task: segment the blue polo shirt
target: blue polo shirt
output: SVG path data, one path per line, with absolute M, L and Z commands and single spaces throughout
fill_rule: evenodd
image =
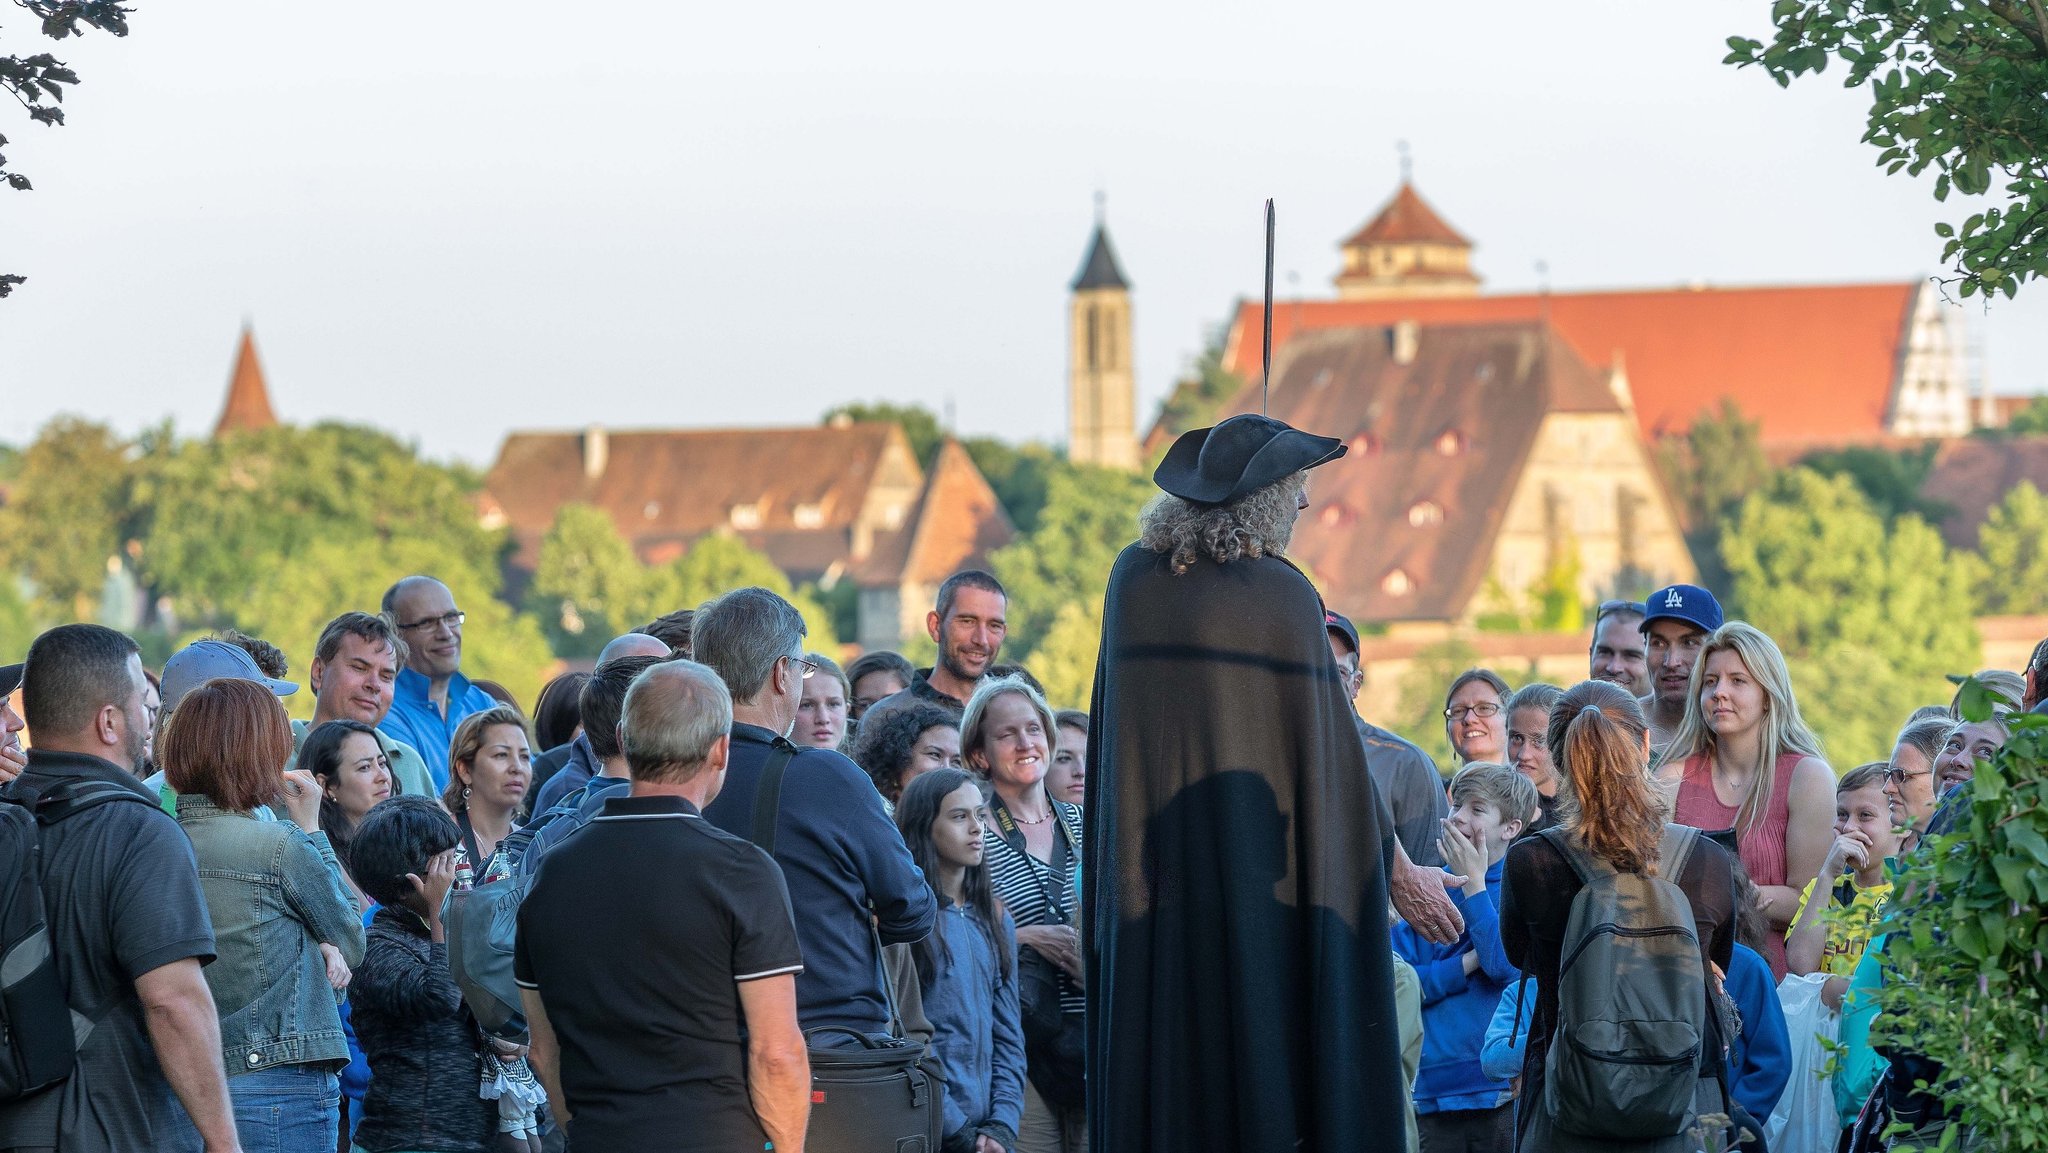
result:
M 396 675 L 392 707 L 379 728 L 389 737 L 413 746 L 420 754 L 438 791 L 447 787 L 450 770 L 450 748 L 455 731 L 466 717 L 495 707 L 498 702 L 458 672 L 451 677 L 448 686 L 448 714 L 444 717 L 428 699 L 429 679 L 411 668 L 404 668 Z
M 805 1030 L 835 1024 L 867 1033 L 885 1032 L 888 1019 L 882 964 L 871 939 L 868 909 L 872 904 L 882 941 L 889 944 L 919 941 L 932 932 L 938 917 L 938 899 L 911 856 L 866 772 L 835 750 L 795 748 L 786 739 L 758 726 L 737 721 L 733 726 L 725 786 L 702 815 L 713 824 L 741 839 L 751 839 L 756 791 L 770 751 L 778 746 L 794 749 L 780 796 L 773 858 L 783 871 L 805 968 L 796 980 L 799 1019 Z

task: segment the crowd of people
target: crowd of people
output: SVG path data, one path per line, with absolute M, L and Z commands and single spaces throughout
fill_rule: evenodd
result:
M 1082 877 L 1094 828 L 1089 714 L 1051 709 L 1029 670 L 1000 663 L 1009 598 L 993 575 L 964 570 L 942 584 L 927 620 L 934 665 L 871 651 L 845 666 L 808 648 L 802 615 L 773 591 L 741 588 L 613 639 L 593 667 L 551 680 L 529 708 L 463 673 L 463 612 L 446 586 L 427 575 L 398 580 L 375 611 L 344 611 L 321 632 L 306 672 L 312 719 L 291 723 L 281 699 L 301 691 L 274 645 L 233 631 L 191 643 L 152 672 L 129 636 L 91 623 L 50 628 L 0 678 L 0 795 L 37 816 L 35 875 L 52 959 L 76 1027 L 67 1075 L 0 1101 L 0 1150 L 336 1150 L 364 1153 L 487 1153 L 665 1148 L 801 1150 L 828 1094 L 813 1090 L 811 1058 L 821 1045 L 916 1042 L 942 1086 L 934 1103 L 943 1153 L 1079 1153 L 1108 1086 L 1090 1084 L 1091 967 Z M 1995 717 L 1970 722 L 1939 702 L 1904 718 L 1891 758 L 1838 773 L 1802 719 L 1786 659 L 1766 634 L 1724 614 L 1708 589 L 1681 585 L 1599 607 L 1583 682 L 1522 684 L 1473 668 L 1446 685 L 1442 716 L 1453 765 L 1348 711 L 1345 762 L 1363 766 L 1356 796 L 1385 815 L 1384 877 L 1359 889 L 1401 912 L 1370 972 L 1392 974 L 1403 1111 L 1378 1136 L 1432 1153 L 1599 1148 L 1680 1150 L 1688 1139 L 1582 1115 L 1587 1079 L 1614 1075 L 1587 1038 L 1614 1024 L 1593 981 L 1635 968 L 1701 976 L 1703 1010 L 1674 1002 L 1671 1023 L 1697 1029 L 1715 1102 L 1684 1101 L 1685 1118 L 1727 1114 L 1733 1140 L 1840 1131 L 1873 1114 L 1914 1120 L 1923 1143 L 1949 1123 L 1913 1064 L 1868 1042 L 1892 864 L 1953 819 L 1950 799 L 2048 689 L 2048 641 L 2024 674 L 1980 675 L 2000 697 Z M 1362 641 L 1349 620 L 1325 610 L 1309 682 L 1358 698 Z M 511 891 L 510 991 L 496 998 L 462 911 Z M 1789 990 L 1809 985 L 1838 1029 L 1840 1056 L 1822 1061 L 1788 1023 Z M 1274 799 L 1224 775 L 1216 796 L 1253 831 Z M 1189 788 L 1158 813 L 1165 831 L 1219 820 Z M 1599 936 L 1580 923 L 1595 898 L 1653 926 Z M 1164 831 L 1136 866 L 1172 888 L 1176 866 Z M 1208 868 L 1264 871 L 1266 850 L 1250 840 Z M 1414 896 L 1414 875 L 1436 876 L 1442 910 Z M 1659 932 L 1684 944 L 1652 954 Z

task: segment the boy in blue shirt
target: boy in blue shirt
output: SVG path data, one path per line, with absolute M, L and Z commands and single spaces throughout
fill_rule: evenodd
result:
M 1467 879 L 1452 899 L 1464 917 L 1465 931 L 1452 946 L 1435 945 L 1404 923 L 1393 927 L 1394 951 L 1416 968 L 1421 981 L 1423 1006 L 1423 1057 L 1413 1090 L 1423 1153 L 1461 1153 L 1512 1148 L 1512 1109 L 1508 1081 L 1487 1076 L 1481 1068 L 1480 1055 L 1488 1025 L 1505 987 L 1520 974 L 1506 958 L 1497 921 L 1503 861 L 1508 847 L 1539 808 L 1536 788 L 1525 776 L 1501 764 L 1474 763 L 1460 772 L 1450 783 L 1451 816 L 1444 822 L 1440 842 L 1446 869 Z

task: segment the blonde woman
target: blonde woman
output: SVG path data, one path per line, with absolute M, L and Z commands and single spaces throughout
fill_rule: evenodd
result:
M 1784 657 L 1770 637 L 1743 621 L 1729 621 L 1710 635 L 1694 668 L 1684 719 L 1658 767 L 1659 784 L 1673 800 L 1673 821 L 1707 831 L 1735 829 L 1740 858 L 1757 886 L 1763 914 L 1770 927 L 1762 951 L 1778 980 L 1786 973 L 1784 934 L 1798 913 L 1801 892 L 1817 874 L 1833 838 L 1834 774 L 1823 758 L 1820 742 L 1801 718 Z

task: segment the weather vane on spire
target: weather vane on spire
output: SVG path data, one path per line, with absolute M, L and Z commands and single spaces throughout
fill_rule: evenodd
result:
M 1412 157 L 1409 143 L 1405 140 L 1398 140 L 1397 145 L 1401 179 L 1404 184 L 1409 183 L 1412 175 Z
M 1106 190 L 1099 186 L 1094 193 L 1095 222 L 1099 227 L 1106 222 Z

